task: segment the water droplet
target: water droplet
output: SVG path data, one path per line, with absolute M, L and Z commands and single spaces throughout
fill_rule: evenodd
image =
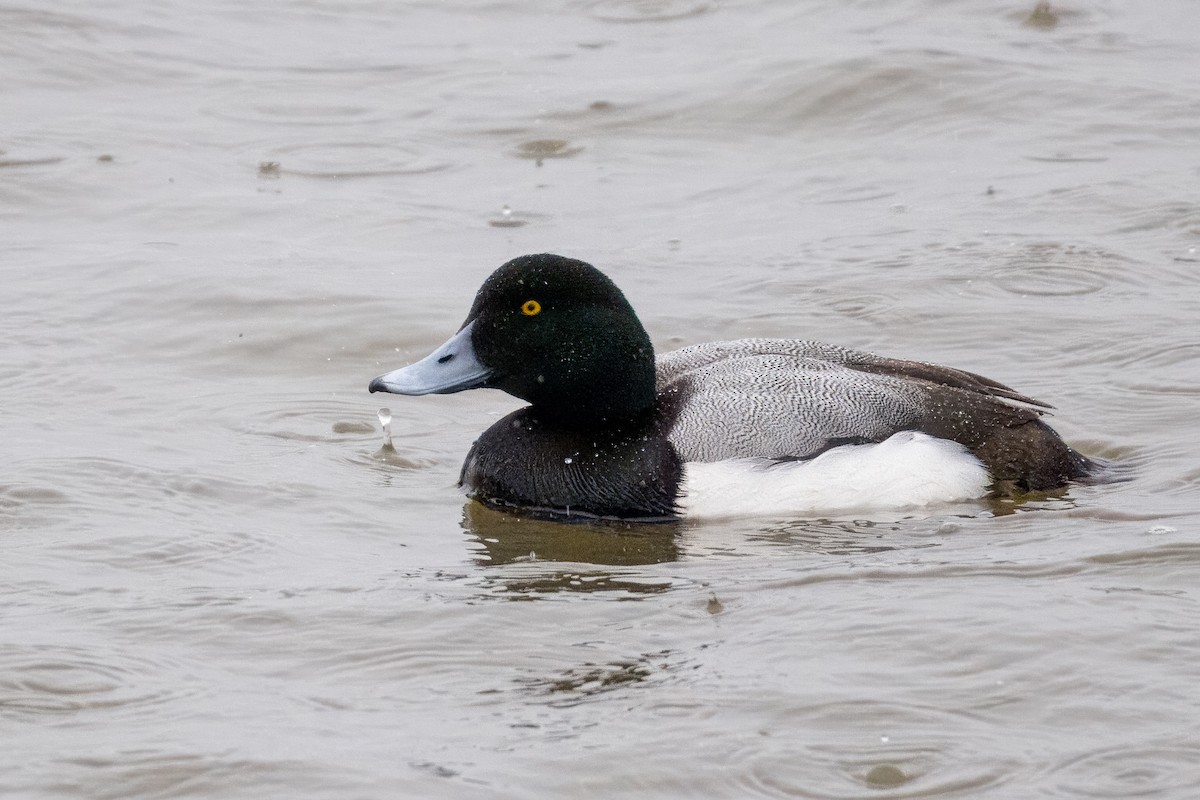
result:
M 377 414 L 383 428 L 385 436 L 385 447 L 392 447 L 392 436 L 390 426 L 392 419 L 392 415 L 389 408 L 380 408 Z
M 569 465 L 569 464 L 573 463 L 573 459 L 571 457 L 568 457 L 564 458 L 564 463 Z

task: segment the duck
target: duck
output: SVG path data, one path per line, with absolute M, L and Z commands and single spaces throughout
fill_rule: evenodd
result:
M 496 509 L 569 521 L 604 519 L 643 522 L 761 513 L 822 515 L 907 508 L 1055 490 L 1096 475 L 1099 464 L 1071 448 L 1042 418 L 1051 406 L 976 373 L 925 362 L 898 359 L 803 339 L 755 338 L 698 344 L 656 355 L 648 333 L 622 291 L 601 270 L 581 260 L 547 253 L 518 256 L 499 267 L 483 282 L 460 329 L 425 358 L 372 379 L 368 391 L 408 395 L 445 394 L 480 388 L 498 389 L 529 403 L 489 426 L 469 448 L 458 482 L 469 498 Z

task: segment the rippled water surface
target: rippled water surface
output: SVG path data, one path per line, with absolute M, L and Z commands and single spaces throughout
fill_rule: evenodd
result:
M 59 2 L 0 4 L 0 300 L 0 547 L 0 796 L 18 798 L 680 798 L 1195 798 L 1200 781 L 1200 425 L 1200 53 L 1194 0 L 1130 3 L 858 2 L 615 0 L 592 2 Z M 365 392 L 370 377 L 424 355 L 460 325 L 478 283 L 504 259 L 546 250 L 592 260 L 624 287 L 659 347 L 762 334 L 812 338 L 979 371 L 1058 406 L 1053 424 L 1083 452 L 1128 464 L 1133 480 L 1005 504 L 870 521 L 757 519 L 649 530 L 555 526 L 467 506 L 453 484 L 472 437 L 518 403 L 498 393 L 382 400 Z M 382 452 L 379 404 L 391 406 L 396 453 Z

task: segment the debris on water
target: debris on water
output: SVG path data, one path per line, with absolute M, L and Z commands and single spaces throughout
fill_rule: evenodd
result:
M 1048 30 L 1055 28 L 1059 21 L 1059 15 L 1051 6 L 1049 0 L 1040 0 L 1035 6 L 1033 10 L 1023 23 L 1026 27 L 1030 27 Z
M 716 615 L 722 613 L 724 609 L 724 606 L 714 593 L 710 597 L 706 604 L 706 611 L 711 615 Z
M 534 160 L 537 166 L 542 166 L 545 159 L 553 159 L 570 158 L 582 151 L 582 146 L 572 146 L 570 141 L 557 139 L 539 139 L 524 142 L 518 145 L 515 154 L 518 158 Z
M 872 768 L 865 777 L 866 783 L 875 788 L 893 788 L 908 782 L 909 778 L 900 768 L 890 764 L 881 764 Z
M 45 158 L 23 159 L 0 159 L 0 168 L 49 165 L 58 163 L 64 160 L 64 157 L 49 157 Z

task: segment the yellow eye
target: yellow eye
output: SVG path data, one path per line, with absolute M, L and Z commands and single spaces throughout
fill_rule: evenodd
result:
M 521 307 L 521 312 L 527 316 L 533 316 L 539 314 L 542 309 L 541 305 L 537 300 L 529 299 Z

